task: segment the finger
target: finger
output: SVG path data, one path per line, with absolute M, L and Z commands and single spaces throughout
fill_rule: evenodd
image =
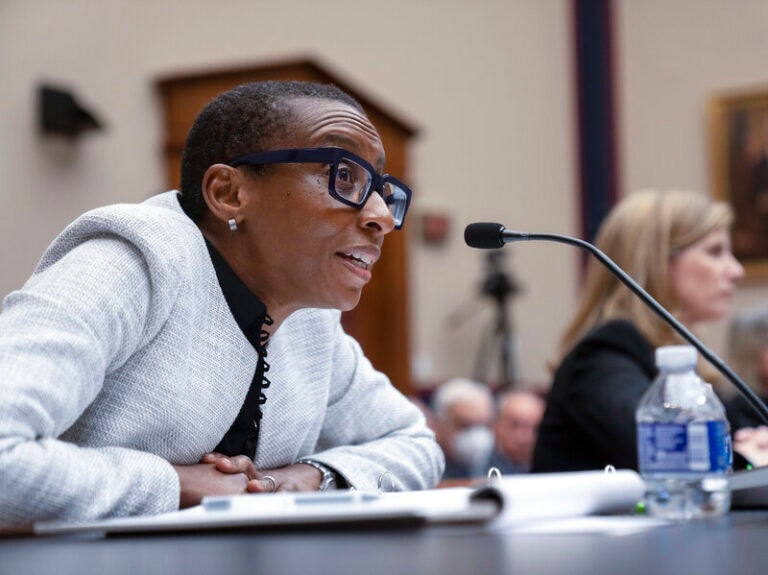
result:
M 246 491 L 250 493 L 264 493 L 264 490 L 261 484 L 261 480 L 249 480 L 246 485 Z
M 204 454 L 201 458 L 201 463 L 214 463 L 219 460 L 228 458 L 226 456 L 218 452 L 212 452 Z
M 224 473 L 234 473 L 237 471 L 230 460 L 227 458 L 219 458 L 221 459 L 216 459 L 213 463 L 217 471 Z
M 756 438 L 755 443 L 755 444 L 758 448 L 765 449 L 768 445 L 768 438 L 767 438 L 763 436 Z
M 264 475 L 259 478 L 249 480 L 246 486 L 247 492 L 258 493 L 271 493 L 280 490 L 276 480 L 273 476 L 268 475 Z
M 222 457 L 216 458 L 211 461 L 219 472 L 231 474 L 234 473 L 245 473 L 249 478 L 253 478 L 255 475 L 253 472 L 252 462 L 247 458 L 243 456 L 237 456 L 232 458 L 226 457 Z
M 217 467 L 220 471 L 233 472 L 239 472 L 246 473 L 251 470 L 253 464 L 249 457 L 242 455 L 231 457 L 223 457 L 215 461 Z
M 745 441 L 749 439 L 753 434 L 754 430 L 750 428 L 744 428 L 737 430 L 734 434 L 734 441 Z

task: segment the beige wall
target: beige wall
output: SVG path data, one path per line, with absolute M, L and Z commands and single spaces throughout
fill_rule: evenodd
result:
M 501 220 L 511 227 L 572 232 L 572 168 L 567 3 L 562 1 L 488 0 L 469 4 L 461 0 L 393 0 L 379 4 L 338 0 L 222 0 L 214 3 L 207 0 L 5 0 L 0 3 L 0 171 L 2 178 L 0 201 L 0 294 L 20 286 L 53 236 L 80 212 L 106 203 L 139 200 L 163 188 L 160 149 L 159 106 L 152 88 L 155 77 L 183 71 L 254 63 L 297 55 L 313 55 L 420 127 L 410 179 L 418 194 L 411 217 L 414 357 L 418 358 L 418 374 L 429 381 L 471 372 L 477 341 L 489 318 L 483 305 L 466 325 L 453 332 L 446 330 L 446 316 L 476 296 L 482 255 L 463 246 L 463 225 L 477 219 Z M 521 333 L 522 373 L 528 379 L 542 379 L 542 363 L 573 297 L 573 255 L 562 249 L 534 246 L 514 251 L 514 268 L 527 287 L 514 313 Z M 88 134 L 70 146 L 40 138 L 35 132 L 34 87 L 42 78 L 69 84 L 109 125 L 105 134 Z M 450 213 L 453 227 L 448 244 L 428 249 L 417 240 L 416 215 L 426 207 Z
M 492 320 L 492 305 L 477 298 L 484 256 L 463 246 L 462 231 L 467 222 L 491 219 L 520 230 L 576 233 L 570 0 L 394 0 L 377 4 L 342 0 L 205 0 L 2 0 L 0 12 L 0 295 L 20 286 L 53 236 L 85 209 L 120 201 L 138 201 L 163 188 L 159 105 L 152 88 L 155 78 L 182 71 L 248 64 L 310 54 L 420 127 L 410 181 L 418 194 L 410 217 L 414 356 L 416 374 L 426 382 L 471 373 L 481 334 Z M 768 4 L 763 0 L 618 0 L 616 4 L 619 114 L 623 190 L 647 186 L 709 188 L 704 108 L 713 91 L 768 82 L 764 56 L 768 51 Z M 577 253 L 563 245 L 530 244 L 509 246 L 505 251 L 510 268 L 524 286 L 511 311 L 518 334 L 519 373 L 525 381 L 546 381 L 545 363 L 575 302 Z M 43 78 L 69 85 L 108 123 L 105 133 L 87 135 L 71 145 L 39 137 L 35 129 L 34 88 Z M 417 215 L 427 209 L 449 213 L 453 226 L 448 244 L 428 247 L 418 240 Z M 751 287 L 740 291 L 739 306 L 763 299 L 762 288 Z M 463 326 L 450 330 L 446 321 L 455 310 L 471 310 Z M 717 346 L 719 331 L 709 337 Z
M 764 0 L 617 0 L 617 46 L 621 73 L 618 78 L 623 175 L 622 188 L 628 192 L 644 187 L 673 187 L 694 189 L 714 193 L 710 160 L 707 106 L 716 95 L 745 89 L 768 88 L 768 2 Z M 768 303 L 768 292 L 765 281 L 749 281 L 737 293 L 734 310 Z M 726 324 L 725 320 L 703 333 L 715 351 L 722 351 Z

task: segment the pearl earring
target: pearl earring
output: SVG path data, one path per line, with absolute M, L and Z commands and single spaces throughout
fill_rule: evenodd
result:
M 237 223 L 235 219 L 236 218 L 230 218 L 227 223 L 228 223 L 230 231 L 233 232 L 237 231 Z

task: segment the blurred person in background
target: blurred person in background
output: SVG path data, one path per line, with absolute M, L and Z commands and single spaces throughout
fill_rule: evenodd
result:
M 640 400 L 656 375 L 654 348 L 685 343 L 673 330 L 597 260 L 590 258 L 581 303 L 562 337 L 557 365 L 534 452 L 532 472 L 545 472 L 601 469 L 610 464 L 618 468 L 638 468 L 635 413 Z M 713 201 L 705 194 L 688 191 L 643 190 L 626 196 L 607 216 L 597 235 L 596 245 L 689 329 L 724 317 L 729 313 L 736 284 L 743 278 L 744 269 L 731 253 L 730 231 L 733 215 L 729 204 Z M 712 367 L 700 362 L 699 374 L 710 380 L 717 374 Z
M 768 307 L 761 306 L 742 311 L 735 315 L 729 326 L 728 341 L 728 357 L 730 366 L 763 401 L 768 400 Z M 733 431 L 746 427 L 753 427 L 765 424 L 760 417 L 733 387 L 720 386 L 717 391 L 723 399 Z
M 488 464 L 494 441 L 492 427 L 494 419 L 494 398 L 488 387 L 481 383 L 467 378 L 453 378 L 440 385 L 432 397 L 432 404 L 438 428 L 436 435 L 445 455 L 447 465 L 442 479 L 453 479 L 483 477 L 487 474 Z
M 494 428 L 495 445 L 488 466 L 497 468 L 503 475 L 510 474 L 525 473 L 529 471 L 539 426 L 544 412 L 545 402 L 540 396 L 532 392 L 520 391 L 506 391 L 499 395 L 497 402 L 498 408 Z
M 730 323 L 728 337 L 728 353 L 729 365 L 761 400 L 768 401 L 768 306 L 758 306 L 739 312 Z M 731 386 L 719 386 L 718 391 L 722 398 L 734 437 L 734 451 L 745 458 L 748 463 L 759 466 L 768 464 L 768 426 L 745 399 Z M 746 463 L 735 459 L 735 467 L 743 467 Z

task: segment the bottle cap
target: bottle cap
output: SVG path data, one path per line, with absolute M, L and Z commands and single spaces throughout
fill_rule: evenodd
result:
M 676 346 L 663 346 L 655 349 L 655 360 L 657 368 L 678 369 L 692 367 L 696 366 L 697 358 L 697 351 L 693 346 L 681 345 Z

